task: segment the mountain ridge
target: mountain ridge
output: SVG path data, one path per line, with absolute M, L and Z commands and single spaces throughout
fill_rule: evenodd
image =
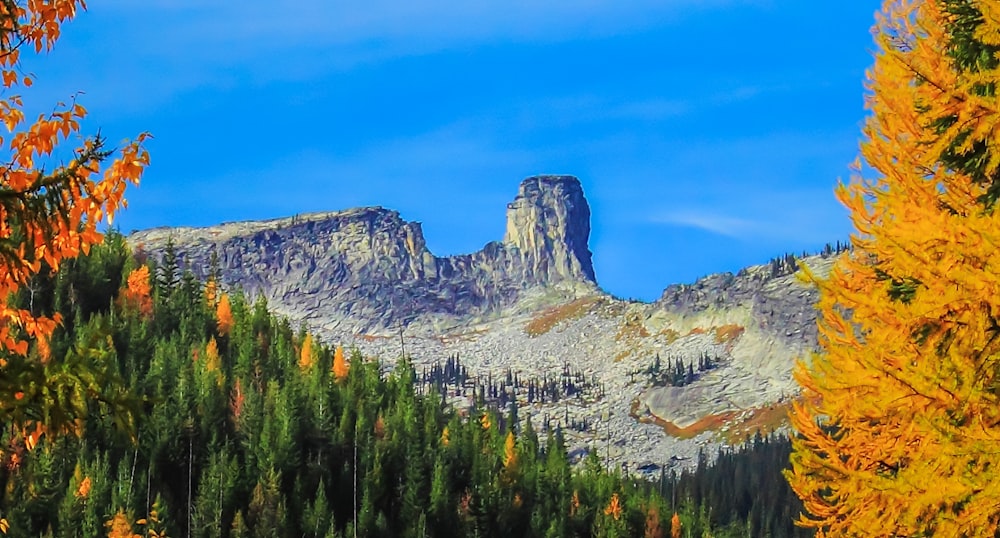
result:
M 508 206 L 506 232 L 502 241 L 492 241 L 476 252 L 437 258 L 427 247 L 420 223 L 404 221 L 398 212 L 378 206 L 317 213 L 262 221 L 246 221 L 199 228 L 158 228 L 131 234 L 129 243 L 154 251 L 162 251 L 171 239 L 179 254 L 204 278 L 213 251 L 218 255 L 223 285 L 241 287 L 251 294 L 261 294 L 288 316 L 308 319 L 315 309 L 332 309 L 338 314 L 337 327 L 361 332 L 423 322 L 437 330 L 496 315 L 539 287 L 555 290 L 560 297 L 594 292 L 597 286 L 588 245 L 590 212 L 578 180 L 571 176 L 534 176 L 523 181 L 517 196 Z
M 462 357 L 474 379 L 470 393 L 457 394 L 452 403 L 460 406 L 483 391 L 478 384 L 513 373 L 541 380 L 570 366 L 584 376 L 592 390 L 575 396 L 572 403 L 523 401 L 530 411 L 567 430 L 568 447 L 583 452 L 607 435 L 608 459 L 634 467 L 653 468 L 694 461 L 698 448 L 728 442 L 723 432 L 745 429 L 765 411 L 783 407 L 799 391 L 791 375 L 795 360 L 810 353 L 816 346 L 816 290 L 789 274 L 759 264 L 734 273 L 713 274 L 691 283 L 667 286 L 658 300 L 647 303 L 618 299 L 599 288 L 589 251 L 590 211 L 578 179 L 571 176 L 534 176 L 523 180 L 507 211 L 507 227 L 503 240 L 491 242 L 475 253 L 436 258 L 428 249 L 419 223 L 404 221 L 398 212 L 378 206 L 200 228 L 160 228 L 131 234 L 129 243 L 158 255 L 169 243 L 199 277 L 208 274 L 212 252 L 217 252 L 223 285 L 266 298 L 270 307 L 295 322 L 305 323 L 325 341 L 342 343 L 390 361 L 404 351 L 419 368 L 430 368 L 447 357 Z M 661 361 L 699 366 L 709 356 L 713 367 L 691 373 L 682 386 L 664 385 L 646 373 Z M 817 255 L 803 260 L 822 276 L 833 260 Z M 521 402 L 523 393 L 509 396 Z

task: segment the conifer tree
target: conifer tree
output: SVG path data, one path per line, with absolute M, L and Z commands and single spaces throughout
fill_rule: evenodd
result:
M 345 359 L 343 347 L 338 345 L 335 350 L 332 368 L 334 376 L 338 382 L 342 382 L 347 376 L 349 371 L 349 367 Z
M 227 336 L 233 328 L 233 315 L 228 294 L 222 293 L 216 308 L 217 325 L 219 334 L 223 336 Z
M 312 338 L 311 334 L 307 333 L 302 341 L 299 357 L 298 365 L 303 370 L 308 370 L 313 365 L 314 361 L 312 347 Z
M 789 481 L 809 512 L 800 522 L 831 536 L 993 536 L 1000 520 L 998 479 L 1000 431 L 1000 271 L 1000 213 L 995 208 L 1000 151 L 996 147 L 1000 116 L 995 90 L 1000 79 L 995 46 L 1000 45 L 1000 19 L 996 2 L 980 0 L 887 0 L 874 28 L 879 50 L 868 80 L 870 116 L 865 126 L 862 153 L 875 178 L 857 179 L 837 190 L 839 199 L 849 208 L 857 233 L 853 238 L 854 251 L 840 256 L 828 279 L 820 280 L 820 352 L 796 371 L 805 395 L 792 416 L 800 436 L 795 440 Z

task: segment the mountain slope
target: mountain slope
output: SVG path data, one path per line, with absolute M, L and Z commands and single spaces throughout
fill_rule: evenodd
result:
M 197 274 L 207 274 L 213 252 L 217 253 L 223 284 L 266 297 L 271 307 L 295 321 L 304 321 L 329 342 L 340 342 L 390 361 L 404 352 L 427 373 L 448 357 L 458 357 L 472 377 L 454 391 L 453 403 L 462 406 L 483 395 L 501 404 L 513 398 L 544 427 L 564 427 L 570 447 L 580 453 L 597 447 L 608 460 L 647 470 L 680 462 L 693 462 L 699 446 L 729 442 L 734 430 L 781 425 L 783 409 L 798 390 L 790 375 L 795 360 L 815 348 L 815 290 L 773 264 L 746 268 L 737 274 L 710 275 L 692 284 L 669 286 L 658 301 L 648 304 L 616 299 L 598 288 L 588 247 L 590 211 L 578 179 L 568 176 L 538 176 L 524 180 L 515 199 L 508 205 L 506 236 L 473 254 L 438 258 L 428 251 L 419 224 L 402 220 L 397 212 L 379 208 L 363 208 L 260 222 L 231 223 L 207 228 L 154 229 L 131 235 L 132 247 L 162 253 L 169 240 Z M 822 274 L 832 261 L 818 256 L 803 260 Z M 679 378 L 669 372 L 684 369 Z

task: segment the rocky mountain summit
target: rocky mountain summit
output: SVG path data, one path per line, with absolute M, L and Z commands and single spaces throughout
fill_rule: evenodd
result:
M 539 429 L 562 427 L 570 449 L 578 454 L 597 449 L 606 460 L 649 473 L 665 466 L 692 464 L 700 447 L 733 443 L 749 433 L 783 427 L 789 403 L 799 390 L 791 375 L 795 360 L 807 356 L 816 346 L 816 289 L 794 276 L 795 263 L 756 266 L 667 287 L 659 300 L 649 303 L 619 300 L 598 288 L 589 249 L 590 211 L 579 181 L 575 177 L 546 175 L 525 179 L 507 210 L 507 227 L 502 241 L 488 243 L 478 253 L 440 258 L 428 251 L 419 223 L 404 221 L 396 211 L 375 207 L 198 228 L 160 228 L 132 234 L 129 243 L 156 255 L 171 242 L 178 255 L 197 275 L 206 275 L 215 252 L 223 285 L 266 298 L 271 307 L 295 322 L 304 321 L 325 340 L 355 347 L 390 364 L 404 352 L 425 378 L 446 360 L 459 360 L 471 376 L 450 389 L 450 400 L 460 407 L 483 395 L 499 404 L 514 400 Z M 822 276 L 834 257 L 812 256 L 800 260 Z
M 242 288 L 251 295 L 262 295 L 281 313 L 332 333 L 363 333 L 402 326 L 434 333 L 473 321 L 492 318 L 529 297 L 541 295 L 546 302 L 597 291 L 589 244 L 590 212 L 578 179 L 570 176 L 537 176 L 524 180 L 516 198 L 508 206 L 504 241 L 487 243 L 478 253 L 438 258 L 427 249 L 420 223 L 404 221 L 396 211 L 375 207 L 305 215 L 260 222 L 239 222 L 204 228 L 159 228 L 132 234 L 130 242 L 151 251 L 162 251 L 171 240 L 180 255 L 198 276 L 205 276 L 213 251 L 218 257 L 223 285 Z

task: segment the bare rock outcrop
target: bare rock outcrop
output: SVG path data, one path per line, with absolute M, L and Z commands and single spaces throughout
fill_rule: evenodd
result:
M 518 259 L 526 271 L 525 276 L 537 282 L 553 282 L 561 280 L 583 280 L 596 282 L 588 241 L 590 233 L 590 211 L 581 186 L 577 178 L 570 176 L 537 176 L 523 180 L 517 198 L 507 208 L 507 227 L 503 243 L 512 256 Z
M 726 310 L 749 309 L 750 317 L 755 326 L 768 336 L 794 347 L 807 344 L 814 344 L 817 340 L 816 312 L 814 306 L 818 298 L 818 288 L 800 281 L 795 274 L 776 274 L 766 265 L 746 268 L 738 273 L 717 273 L 702 278 L 691 284 L 674 284 L 667 287 L 654 305 L 662 310 L 684 316 L 692 316 L 713 311 Z M 810 266 L 815 274 L 822 276 L 827 275 L 834 258 L 817 255 L 800 260 Z
M 364 332 L 414 324 L 432 332 L 495 316 L 537 288 L 553 289 L 567 296 L 597 289 L 588 243 L 590 211 L 578 179 L 571 176 L 538 176 L 525 179 L 515 200 L 509 205 L 506 237 L 502 242 L 492 242 L 476 253 L 437 258 L 427 248 L 420 223 L 404 221 L 398 212 L 376 206 L 259 222 L 230 223 L 206 228 L 163 228 L 134 233 L 128 241 L 149 251 L 164 251 L 169 240 L 181 258 L 200 277 L 207 273 L 213 251 L 218 257 L 223 285 L 242 288 L 251 295 L 263 295 L 278 312 L 334 332 Z

